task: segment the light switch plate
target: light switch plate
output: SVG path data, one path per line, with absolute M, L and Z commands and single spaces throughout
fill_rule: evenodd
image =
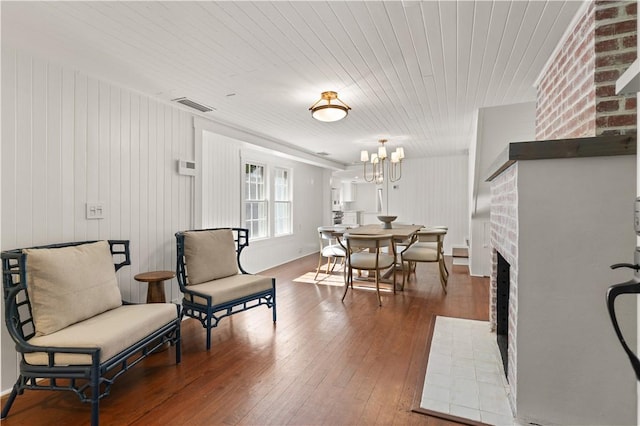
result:
M 91 203 L 86 203 L 86 217 L 88 220 L 97 219 L 104 219 L 106 214 L 105 207 L 105 202 L 93 202 Z

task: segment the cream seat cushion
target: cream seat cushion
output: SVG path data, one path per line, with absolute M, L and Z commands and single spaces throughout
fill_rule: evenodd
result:
M 187 275 L 188 285 L 195 285 L 238 274 L 237 259 L 236 249 L 232 231 L 229 229 L 219 229 L 221 230 L 197 231 L 189 231 L 184 233 L 184 250 Z
M 122 305 L 112 254 L 107 240 L 97 242 L 57 248 L 23 249 L 26 256 L 27 290 L 31 303 L 33 319 L 35 324 L 36 336 L 48 335 L 75 323 Z
M 350 254 L 350 259 L 351 267 L 355 269 L 376 269 L 376 253 L 360 252 Z M 380 253 L 378 261 L 378 268 L 387 268 L 394 264 L 395 260 L 393 255 L 386 254 Z
M 437 248 L 437 246 L 435 247 L 430 243 L 416 243 L 407 249 L 402 253 L 402 257 L 404 261 L 415 261 L 434 262 L 439 259 Z
M 148 335 L 177 318 L 177 312 L 176 305 L 156 303 L 152 304 L 124 305 L 107 311 L 83 321 L 69 326 L 57 332 L 44 336 L 34 337 L 27 342 L 37 346 L 101 348 L 100 362 L 104 362 Z M 57 354 L 55 361 L 56 365 L 79 365 L 91 364 L 91 356 L 82 354 Z M 24 355 L 27 362 L 38 365 L 47 365 L 47 353 L 28 353 Z
M 212 297 L 212 305 L 217 305 L 244 297 L 253 295 L 262 291 L 266 291 L 272 289 L 272 278 L 258 275 L 246 274 L 239 274 L 230 276 L 191 286 L 194 291 L 208 295 Z M 206 299 L 194 295 L 193 301 L 197 303 L 207 305 Z

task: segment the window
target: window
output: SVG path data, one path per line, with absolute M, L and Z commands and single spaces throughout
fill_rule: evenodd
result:
M 291 170 L 286 168 L 261 164 L 250 160 L 244 163 L 244 201 L 245 205 L 244 212 L 245 227 L 249 229 L 251 238 L 264 238 L 288 235 L 292 233 L 292 174 Z
M 291 211 L 290 188 L 289 170 L 281 168 L 275 168 L 274 189 L 274 236 L 285 235 L 291 233 Z
M 268 223 L 266 189 L 265 166 L 256 164 L 246 163 L 245 166 L 245 225 L 249 230 L 251 238 L 263 238 L 268 236 Z

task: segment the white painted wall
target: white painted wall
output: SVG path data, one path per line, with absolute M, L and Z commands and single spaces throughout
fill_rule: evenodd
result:
M 193 123 L 207 121 L 173 105 L 96 79 L 83 73 L 50 63 L 4 46 L 2 52 L 2 146 L 1 183 L 2 199 L 0 249 L 8 249 L 56 242 L 114 238 L 131 240 L 132 265 L 118 272 L 120 288 L 125 301 L 142 302 L 146 299 L 146 285 L 136 282 L 132 276 L 143 271 L 175 268 L 175 231 L 194 228 L 202 213 L 202 198 L 196 196 L 196 178 L 177 174 L 177 159 L 195 159 L 201 166 L 202 152 L 196 152 L 194 140 L 202 140 L 202 135 L 196 137 Z M 253 243 L 242 256 L 247 270 L 256 272 L 317 250 L 316 227 L 326 222 L 330 203 L 327 190 L 330 173 L 322 167 L 333 167 L 330 161 L 316 160 L 301 152 L 297 163 L 294 150 L 286 147 L 278 158 L 294 169 L 294 236 Z M 2 326 L 1 356 L 2 360 L 1 390 L 7 391 L 17 378 L 17 361 L 12 341 Z M 263 153 L 279 147 L 278 143 L 212 123 L 223 144 L 242 135 Z M 207 178 L 218 183 L 213 198 L 237 207 L 239 196 L 228 188 L 230 181 L 213 173 Z M 102 200 L 106 207 L 106 219 L 86 220 L 85 203 Z M 209 224 L 221 224 L 235 217 L 227 210 L 216 210 L 210 201 L 206 215 Z M 167 299 L 180 299 L 177 282 L 173 280 L 165 284 Z M 236 150 L 227 146 L 228 150 L 218 155 L 217 160 L 237 161 Z M 216 157 L 209 151 L 209 158 Z
M 520 161 L 518 165 L 519 231 L 518 319 L 517 328 L 517 418 L 544 424 L 636 424 L 636 380 L 612 328 L 605 304 L 606 289 L 612 284 L 627 281 L 630 275 L 629 270 L 610 270 L 610 264 L 632 261 L 636 241 L 633 231 L 633 205 L 636 177 L 636 159 L 632 156 Z M 618 307 L 625 336 L 634 336 L 636 332 L 636 300 L 621 300 Z
M 230 138 L 207 131 L 203 131 L 202 150 L 202 157 L 200 158 L 202 178 L 202 192 L 199 194 L 202 200 L 202 212 L 201 221 L 195 225 L 199 228 L 230 227 L 241 227 L 242 185 L 241 142 Z
M 394 183 L 385 182 L 383 188 L 385 193 L 383 210 L 384 214 L 397 215 L 397 222 L 430 225 L 447 225 L 449 230 L 445 240 L 445 253 L 450 254 L 452 245 L 462 244 L 467 236 L 468 226 L 468 155 L 458 155 L 413 159 L 406 159 L 403 163 L 402 179 Z M 352 208 L 366 211 L 364 223 L 380 223 L 376 218 L 376 184 L 358 183 L 357 188 L 357 196 Z
M 202 139 L 196 138 L 196 158 L 204 165 L 196 178 L 196 194 L 201 194 L 196 199 L 196 228 L 228 226 L 241 226 L 243 170 L 242 165 L 245 158 L 292 169 L 293 180 L 293 234 L 265 240 L 250 240 L 250 246 L 243 252 L 242 265 L 247 271 L 257 272 L 318 251 L 317 227 L 331 222 L 330 211 L 330 172 L 324 168 L 307 161 L 295 161 L 292 155 L 274 151 L 259 145 L 260 139 L 254 135 L 250 135 L 236 129 L 231 132 L 228 127 L 196 119 L 196 133 L 202 132 Z
M 193 156 L 193 139 L 192 118 L 189 114 L 143 95 L 126 90 L 3 47 L 2 56 L 2 221 L 1 248 L 6 249 L 66 241 L 115 238 L 131 240 L 132 265 L 117 272 L 123 299 L 137 302 L 146 300 L 146 286 L 132 279 L 135 274 L 142 271 L 175 268 L 175 231 L 189 226 L 192 215 L 192 179 L 177 174 L 175 159 Z M 16 379 L 16 358 L 10 338 L 2 338 L 2 390 L 8 389 Z M 106 207 L 106 218 L 99 220 L 86 220 L 85 202 L 103 201 Z M 167 298 L 178 298 L 177 283 L 166 283 Z
M 490 173 L 491 166 L 501 152 L 512 142 L 531 141 L 535 139 L 535 102 L 524 103 L 483 108 L 479 109 L 477 113 L 477 126 L 476 139 L 472 141 L 470 163 L 470 187 L 471 191 L 470 222 L 469 264 L 471 276 L 489 276 L 491 271 L 489 240 L 490 185 L 486 180 Z
M 2 86 L 2 192 L 3 206 L 2 249 L 57 242 L 92 239 L 117 238 L 130 239 L 133 265 L 120 271 L 119 276 L 124 299 L 135 301 L 145 300 L 146 288 L 131 278 L 138 272 L 155 269 L 173 269 L 175 265 L 173 235 L 174 230 L 190 225 L 192 214 L 192 179 L 177 174 L 176 160 L 181 157 L 193 157 L 193 139 L 192 118 L 189 114 L 143 95 L 128 91 L 93 78 L 4 48 L 2 54 L 3 75 Z M 85 202 L 104 201 L 107 216 L 100 220 L 86 220 L 85 215 Z M 173 291 L 167 294 L 177 298 L 177 292 Z
M 242 148 L 241 153 L 242 163 L 246 160 L 256 160 L 271 166 L 276 165 L 291 169 L 293 180 L 292 196 L 293 208 L 292 214 L 293 222 L 293 234 L 279 237 L 260 240 L 250 240 L 250 245 L 243 253 L 243 265 L 249 272 L 257 272 L 318 251 L 318 240 L 317 227 L 325 224 L 323 211 L 329 208 L 329 201 L 323 198 L 324 189 L 330 186 L 323 169 L 266 153 L 262 151 L 257 151 L 250 146 Z

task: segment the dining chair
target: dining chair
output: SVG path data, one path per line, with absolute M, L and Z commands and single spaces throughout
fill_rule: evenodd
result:
M 442 225 L 433 225 L 425 227 L 422 230 L 442 229 L 443 230 L 448 231 L 448 226 Z M 449 273 L 448 269 L 446 265 L 446 262 L 443 261 L 443 269 L 445 274 L 448 280 Z M 434 248 L 436 248 L 437 244 L 436 242 L 426 243 L 420 243 L 426 245 L 430 245 Z M 441 255 L 444 260 L 444 239 L 443 242 L 441 246 Z M 415 271 L 415 263 L 414 266 L 413 271 Z
M 412 237 L 410 236 L 406 238 L 401 240 L 395 239 L 396 255 L 397 257 L 409 246 L 412 241 Z M 410 225 L 415 226 L 415 224 L 409 223 L 398 222 L 394 222 L 394 226 L 403 225 Z M 403 271 L 404 266 L 400 263 L 395 266 L 399 269 Z
M 393 236 L 389 234 L 375 235 L 371 235 L 363 234 L 359 235 L 346 233 L 343 238 L 346 242 L 347 254 L 347 274 L 344 293 L 342 299 L 343 302 L 350 285 L 353 290 L 353 270 L 363 271 L 373 271 L 375 274 L 375 280 L 376 290 L 379 306 L 382 306 L 380 292 L 380 278 L 384 270 L 395 267 L 396 255 L 396 251 Z M 396 282 L 395 271 L 393 271 L 393 292 L 396 293 Z
M 438 263 L 439 275 L 442 288 L 445 294 L 447 293 L 447 284 L 449 274 L 444 261 L 443 248 L 444 238 L 447 232 L 447 229 L 430 227 L 419 231 L 415 235 L 412 242 L 401 254 L 401 262 L 404 266 L 406 261 L 407 267 L 403 271 L 403 277 L 401 289 L 404 289 L 405 282 L 409 280 L 410 276 L 413 271 L 412 265 L 418 262 L 433 262 Z
M 316 280 L 321 269 L 323 258 L 327 258 L 327 262 L 326 273 L 327 275 L 334 270 L 338 258 L 340 258 L 343 265 L 346 255 L 346 248 L 342 244 L 339 237 L 335 233 L 337 228 L 332 226 L 319 226 L 318 230 L 320 249 L 318 265 L 314 280 Z

